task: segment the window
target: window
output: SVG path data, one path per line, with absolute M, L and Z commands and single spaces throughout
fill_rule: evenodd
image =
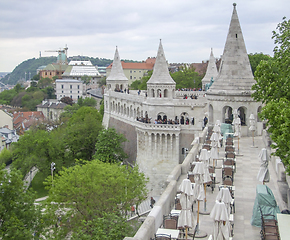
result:
M 62 90 L 64 87 L 64 85 L 61 85 Z
M 80 88 L 79 84 L 78 86 L 78 90 Z
M 141 73 L 141 70 L 139 70 L 139 73 Z
M 63 94 L 63 91 L 62 92 Z
M 134 73 L 136 72 L 135 70 Z
M 70 97 L 72 100 L 72 95 Z
M 72 93 L 72 91 L 69 92 Z
M 132 79 L 132 76 L 130 76 L 130 79 Z
M 72 89 L 72 85 L 70 85 L 70 89 Z
M 78 92 L 79 94 L 79 91 Z
M 132 73 L 132 70 L 130 70 L 130 73 Z

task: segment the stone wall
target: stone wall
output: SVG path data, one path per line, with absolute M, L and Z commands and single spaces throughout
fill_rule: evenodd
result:
M 110 117 L 108 126 L 111 128 L 112 127 L 114 127 L 118 133 L 120 133 L 124 134 L 124 135 L 128 141 L 124 143 L 124 150 L 128 155 L 128 161 L 133 164 L 134 164 L 137 156 L 137 136 L 135 128 L 135 126 L 132 126 L 132 125 L 116 119 L 112 117 Z

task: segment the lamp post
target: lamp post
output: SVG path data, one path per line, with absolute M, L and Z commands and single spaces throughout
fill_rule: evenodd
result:
M 53 172 L 55 169 L 55 163 L 53 161 L 51 164 L 51 169 L 52 181 L 53 183 Z

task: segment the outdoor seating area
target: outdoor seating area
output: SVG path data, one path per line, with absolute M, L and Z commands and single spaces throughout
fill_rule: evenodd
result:
M 271 239 L 268 230 L 262 231 L 262 226 L 255 226 L 251 224 L 251 220 L 256 194 L 256 187 L 260 186 L 259 180 L 255 180 L 260 167 L 259 152 L 264 148 L 262 137 L 256 137 L 257 148 L 252 148 L 251 137 L 230 139 L 232 135 L 224 138 L 218 150 L 218 155 L 216 159 L 212 159 L 211 150 L 203 151 L 203 144 L 204 140 L 210 137 L 210 130 L 208 134 L 204 134 L 203 139 L 197 149 L 190 152 L 195 154 L 187 158 L 188 159 L 186 171 L 181 173 L 176 182 L 172 181 L 168 187 L 171 195 L 166 195 L 172 199 L 170 204 L 163 196 L 157 203 L 157 208 L 150 215 L 149 221 L 145 224 L 150 224 L 154 232 L 148 234 L 152 240 L 160 234 L 168 234 L 171 239 L 186 239 L 186 228 L 187 230 L 187 239 L 198 239 L 213 240 L 217 239 L 218 234 L 223 234 L 228 233 L 228 239 L 251 239 L 255 240 L 264 239 Z M 190 197 L 194 198 L 192 204 L 186 205 L 188 209 L 191 209 L 193 214 L 191 227 L 183 228 L 179 227 L 178 222 L 185 202 L 184 199 L 185 194 L 181 191 L 180 187 L 185 179 L 189 182 L 193 193 L 188 193 Z M 210 185 L 204 183 L 200 184 L 201 178 L 194 173 L 198 171 L 200 163 L 206 164 L 208 160 L 203 160 L 205 152 L 210 156 L 208 163 L 208 171 L 210 175 L 215 173 L 215 185 L 212 190 Z M 225 148 L 232 139 L 235 157 L 233 163 L 235 171 L 228 173 L 223 164 L 227 159 Z M 280 240 L 287 239 L 289 230 L 289 225 L 283 225 L 285 214 L 277 214 L 283 217 L 283 221 L 277 222 Z M 273 191 L 273 193 L 281 206 L 285 209 L 281 204 L 281 198 L 274 184 L 277 179 L 274 173 L 271 180 L 267 184 Z M 168 218 L 177 219 L 177 229 L 171 229 L 168 225 L 162 221 Z M 223 214 L 218 218 L 215 214 L 218 208 L 223 209 Z M 232 179 L 232 185 L 228 185 L 223 179 Z M 164 212 L 161 203 L 169 204 L 167 209 Z M 177 237 L 169 233 L 170 230 L 178 231 Z M 142 229 L 135 237 L 140 236 L 145 233 Z M 196 191 L 198 187 L 200 194 L 196 195 Z M 155 218 L 155 225 L 151 225 L 152 221 Z M 261 214 L 258 217 L 262 223 Z M 274 172 L 273 167 L 268 170 Z M 212 147 L 212 142 L 209 147 Z

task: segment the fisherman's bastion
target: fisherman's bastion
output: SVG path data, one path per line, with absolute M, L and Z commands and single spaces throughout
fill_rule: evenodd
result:
M 202 81 L 203 87 L 202 91 L 189 92 L 176 90 L 176 84 L 169 73 L 164 49 L 160 40 L 152 76 L 147 83 L 147 91 L 128 90 L 128 80 L 124 74 L 118 49 L 116 48 L 111 74 L 107 78 L 106 89 L 104 95 L 104 111 L 103 126 L 108 127 L 114 127 L 119 132 L 124 134 L 128 141 L 125 145 L 125 149 L 129 156 L 128 161 L 133 165 L 137 164 L 140 170 L 149 178 L 148 189 L 151 196 L 161 196 L 166 186 L 165 181 L 174 167 L 182 162 L 188 149 L 197 141 L 205 125 L 205 119 L 208 119 L 207 126 L 213 126 L 218 119 L 222 123 L 228 123 L 234 111 L 238 111 L 241 122 L 241 136 L 251 136 L 249 129 L 250 122 L 249 117 L 253 114 L 255 118 L 255 135 L 261 135 L 263 125 L 257 114 L 261 111 L 262 103 L 253 100 L 251 87 L 255 83 L 247 53 L 244 39 L 236 10 L 235 3 L 219 70 L 218 72 L 212 50 L 210 54 L 210 58 L 206 74 Z M 184 95 L 190 96 L 193 92 L 198 97 L 184 99 Z

